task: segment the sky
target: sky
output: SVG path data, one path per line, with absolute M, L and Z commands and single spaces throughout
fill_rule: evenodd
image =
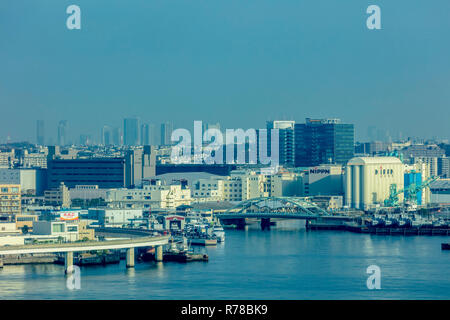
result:
M 450 138 L 450 18 L 450 1 L 385 0 L 135 0 L 1 0 L 0 5 L 0 142 L 5 142 L 8 135 L 12 141 L 36 141 L 36 119 L 45 119 L 46 135 L 56 141 L 57 121 L 69 119 L 69 131 L 75 141 L 80 134 L 88 134 L 98 137 L 103 126 L 122 126 L 123 118 L 135 116 L 158 127 L 161 122 L 172 120 L 176 127 L 192 128 L 194 119 L 212 123 L 220 122 L 223 128 L 264 128 L 267 120 L 295 120 L 302 123 L 306 117 L 316 118 L 333 117 L 355 125 L 357 139 L 365 139 L 369 125 L 387 129 L 393 135 Z M 69 30 L 66 26 L 66 8 L 73 3 L 81 8 L 81 30 Z M 370 30 L 366 27 L 367 7 L 374 4 L 381 8 L 381 30 Z

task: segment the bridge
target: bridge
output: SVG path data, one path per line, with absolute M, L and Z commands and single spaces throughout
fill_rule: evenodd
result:
M 314 220 L 324 218 L 340 220 L 348 220 L 349 216 L 338 215 L 334 215 L 324 210 L 312 202 L 302 197 L 260 197 L 243 201 L 223 213 L 220 213 L 216 215 L 221 221 L 233 221 L 241 225 L 246 218 L 252 218 L 261 219 L 262 228 L 270 224 L 270 218 L 287 219 Z
M 62 243 L 40 244 L 35 244 L 12 246 L 4 246 L 0 247 L 0 255 L 21 254 L 54 253 L 65 253 L 65 269 L 66 273 L 70 272 L 73 268 L 73 253 L 77 252 L 116 249 L 127 249 L 126 259 L 127 261 L 127 267 L 134 267 L 135 262 L 134 255 L 134 248 L 141 247 L 155 247 L 155 255 L 156 261 L 163 261 L 163 251 L 162 246 L 168 244 L 169 236 L 150 236 L 147 232 L 139 230 L 118 230 L 118 228 L 101 228 L 99 232 L 109 234 L 131 236 L 126 238 L 104 241 L 87 241 Z

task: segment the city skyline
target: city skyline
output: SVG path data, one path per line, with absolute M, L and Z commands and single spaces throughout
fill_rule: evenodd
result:
M 406 14 L 401 3 L 382 3 L 383 27 L 375 32 L 365 28 L 366 6 L 355 0 L 326 7 L 312 2 L 253 3 L 246 8 L 236 1 L 208 5 L 183 1 L 176 7 L 185 13 L 182 17 L 169 4 L 141 3 L 125 9 L 122 4 L 98 1 L 94 3 L 79 0 L 84 19 L 82 30 L 69 31 L 63 23 L 66 17 L 65 7 L 28 1 L 2 4 L 4 16 L 0 23 L 0 38 L 3 43 L 0 60 L 4 62 L 0 76 L 2 117 L 0 121 L 0 138 L 4 143 L 9 135 L 12 142 L 35 139 L 35 119 L 47 119 L 46 132 L 50 136 L 60 119 L 69 119 L 71 128 L 84 128 L 74 138 L 82 134 L 98 137 L 100 128 L 105 124 L 119 127 L 122 119 L 134 114 L 155 124 L 171 120 L 178 127 L 188 127 L 195 120 L 210 122 L 220 121 L 224 128 L 263 127 L 266 120 L 337 117 L 354 124 L 358 140 L 365 136 L 369 126 L 383 127 L 394 135 L 397 130 L 405 136 L 439 137 L 448 138 L 447 121 L 450 117 L 448 81 L 450 46 L 442 39 L 450 35 L 450 23 L 444 14 L 450 5 L 446 0 L 410 5 Z M 21 19 L 16 19 L 16 12 L 20 12 Z M 111 24 L 119 18 L 120 24 Z

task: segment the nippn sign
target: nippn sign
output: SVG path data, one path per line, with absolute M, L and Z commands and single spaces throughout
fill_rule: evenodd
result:
M 64 212 L 60 212 L 60 219 L 64 221 L 68 221 L 77 220 L 79 217 L 79 212 L 77 211 L 62 211 Z

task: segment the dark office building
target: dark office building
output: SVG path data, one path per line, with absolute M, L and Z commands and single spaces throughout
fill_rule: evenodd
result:
M 124 158 L 95 158 L 91 159 L 53 159 L 48 161 L 48 188 L 57 188 L 62 181 L 68 188 L 73 188 L 77 185 L 97 185 L 101 188 L 118 188 L 125 187 L 126 167 L 126 162 Z
M 344 164 L 354 156 L 354 124 L 344 124 L 338 119 L 311 119 L 307 118 L 305 124 L 295 124 L 295 167 L 307 167 L 333 163 L 338 164 Z

